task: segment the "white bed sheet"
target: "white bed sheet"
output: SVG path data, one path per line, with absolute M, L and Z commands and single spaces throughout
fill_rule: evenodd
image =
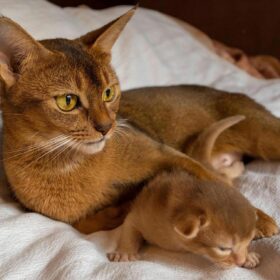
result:
M 114 249 L 120 229 L 83 236 L 66 224 L 55 221 L 38 214 L 24 212 L 18 204 L 12 202 L 2 194 L 0 204 L 0 279 L 134 279 L 276 279 L 280 279 L 280 236 L 256 241 L 252 245 L 263 257 L 261 265 L 253 270 L 238 268 L 224 271 L 217 268 L 202 258 L 189 254 L 180 254 L 169 252 L 150 246 L 143 249 L 143 260 L 131 263 L 108 263 L 105 253 Z M 123 89 L 143 86 L 179 84 L 203 84 L 230 91 L 244 92 L 266 106 L 275 114 L 280 116 L 280 80 L 263 81 L 253 78 L 209 51 L 181 26 L 170 18 L 154 11 L 139 9 L 123 33 L 113 50 L 113 63 L 116 68 Z M 95 11 L 85 7 L 62 9 L 43 0 L 0 0 L 0 13 L 13 19 L 22 25 L 37 39 L 60 37 L 74 38 L 102 25 L 126 11 L 129 7 L 116 7 L 101 11 Z M 256 206 L 261 208 L 274 217 L 280 225 L 280 163 L 265 163 L 260 161 L 251 163 L 238 183 L 240 189 Z M 1 193 L 5 191 L 5 186 L 1 186 Z

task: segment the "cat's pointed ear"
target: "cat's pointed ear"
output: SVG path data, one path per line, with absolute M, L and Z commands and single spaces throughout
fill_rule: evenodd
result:
M 10 19 L 5 17 L 0 17 L 0 72 L 1 78 L 5 84 L 8 88 L 13 85 L 17 78 L 18 73 L 19 74 L 22 67 L 30 62 L 34 61 L 35 58 L 38 58 L 42 55 L 46 55 L 49 51 L 46 49 L 38 42 L 34 39 L 19 25 Z
M 207 217 L 205 212 L 202 210 L 197 210 L 197 209 L 194 211 L 190 211 L 192 212 L 182 216 L 178 219 L 177 220 L 174 225 L 174 231 L 181 237 L 189 240 L 195 238 L 198 234 L 201 228 L 203 228 L 209 225 L 209 221 Z
M 77 39 L 76 40 L 86 46 L 91 50 L 95 49 L 100 49 L 102 52 L 110 54 L 112 48 L 114 44 L 118 38 L 128 22 L 134 14 L 137 7 L 136 5 L 134 8 L 133 8 L 123 15 L 102 27 L 96 30 L 92 31 Z

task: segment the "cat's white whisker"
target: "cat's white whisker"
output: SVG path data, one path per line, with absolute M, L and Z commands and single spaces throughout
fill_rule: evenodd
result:
M 68 149 L 72 150 L 70 149 L 72 148 L 71 146 L 71 142 L 73 142 L 72 138 L 71 140 L 70 138 L 69 141 L 65 143 L 64 144 L 65 147 L 60 150 L 57 151 L 59 152 L 55 154 L 55 155 L 51 160 L 52 162 L 62 154 Z
M 51 149 L 46 152 L 42 155 L 40 157 L 36 158 L 31 162 L 23 168 L 21 169 L 20 170 L 21 173 L 25 173 L 23 172 L 35 163 L 37 162 L 41 159 L 45 157 L 55 151 L 61 147 L 62 147 L 70 141 L 72 141 L 68 136 L 64 136 L 64 139 L 58 141 L 57 139 L 55 143 L 52 142 L 52 145 L 50 147 Z
M 113 135 L 113 136 L 120 137 L 126 137 L 128 136 L 127 132 L 122 128 L 124 127 L 116 127 L 115 131 Z
M 53 153 L 53 152 L 62 147 L 71 141 L 72 141 L 71 139 L 67 139 L 61 142 L 59 142 L 53 145 L 55 146 L 51 147 L 53 148 L 49 150 L 38 158 L 35 160 L 37 161 L 42 158 L 49 154 Z
M 30 154 L 31 153 L 37 152 L 43 149 L 47 149 L 58 143 L 60 143 L 64 141 L 66 139 L 68 139 L 68 136 L 65 136 L 61 135 L 59 136 L 58 136 L 46 141 L 43 145 L 41 143 L 33 145 L 24 149 L 15 150 L 12 156 L 2 159 L 5 160 L 9 160 L 18 157 L 26 155 L 26 156 Z M 21 152 L 22 151 L 24 152 Z
M 49 146 L 49 145 L 63 137 L 64 140 L 65 136 L 61 135 L 58 136 L 53 138 L 52 138 L 48 140 L 33 144 L 34 145 L 29 145 L 29 146 L 18 149 L 11 151 L 6 153 L 14 154 L 21 151 L 27 152 L 32 151 L 38 149 L 45 148 L 43 147 Z M 31 138 L 32 138 L 36 136 L 39 132 L 37 132 L 30 137 Z
M 37 158 L 26 167 L 25 166 L 24 170 L 28 167 L 30 167 L 33 163 L 34 165 L 34 161 L 36 163 L 41 159 L 45 157 L 61 147 L 65 144 L 63 141 L 62 143 L 58 143 L 53 146 L 52 149 L 44 153 L 44 154 Z
M 128 120 L 126 119 L 118 119 L 117 122 L 117 127 L 123 127 L 128 128 L 129 126 L 128 122 L 127 124 Z

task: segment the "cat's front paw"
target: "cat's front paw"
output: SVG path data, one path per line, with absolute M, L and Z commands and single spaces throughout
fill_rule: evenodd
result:
M 273 218 L 272 218 L 263 212 L 261 210 L 257 209 L 258 220 L 257 222 L 255 238 L 253 239 L 257 239 L 266 237 L 270 237 L 277 234 L 279 231 L 279 229 L 276 223 Z
M 254 268 L 259 265 L 260 261 L 261 258 L 259 254 L 254 252 L 249 252 L 251 253 L 248 253 L 245 263 L 242 266 L 242 267 L 250 269 Z
M 137 254 L 133 254 L 117 252 L 111 252 L 113 253 L 108 253 L 107 256 L 108 259 L 113 262 L 122 262 L 135 261 L 139 259 L 139 255 Z

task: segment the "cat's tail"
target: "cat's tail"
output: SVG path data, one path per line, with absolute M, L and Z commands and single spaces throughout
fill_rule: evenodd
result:
M 188 153 L 190 156 L 201 162 L 206 165 L 211 166 L 211 157 L 214 146 L 218 137 L 227 129 L 244 120 L 246 116 L 240 115 L 235 115 L 237 116 L 232 116 L 221 120 L 214 123 L 209 127 L 205 129 L 201 132 L 196 140 L 193 144 L 190 151 Z

